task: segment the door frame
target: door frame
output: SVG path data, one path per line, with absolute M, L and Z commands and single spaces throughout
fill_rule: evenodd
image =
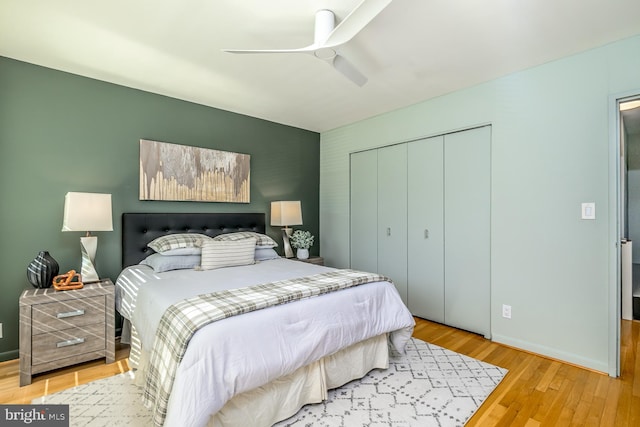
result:
M 609 95 L 609 198 L 608 203 L 610 247 L 609 256 L 609 322 L 608 329 L 609 333 L 608 374 L 613 377 L 618 377 L 620 373 L 620 358 L 621 338 L 620 334 L 621 322 L 621 249 L 620 241 L 621 237 L 621 228 L 622 202 L 623 198 L 621 182 L 621 117 L 619 107 L 621 103 L 633 100 L 640 99 L 640 89 Z

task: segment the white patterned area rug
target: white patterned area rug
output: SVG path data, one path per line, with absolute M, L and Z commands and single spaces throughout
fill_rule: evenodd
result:
M 395 427 L 416 426 L 463 426 L 500 382 L 506 374 L 507 370 L 413 338 L 406 346 L 406 354 L 392 353 L 388 370 L 374 370 L 362 379 L 354 381 L 329 392 L 329 399 L 322 403 L 304 406 L 295 416 L 276 424 L 280 427 L 322 427 L 391 426 Z M 124 426 L 136 427 L 151 426 L 151 414 L 140 402 L 141 391 L 133 384 L 133 376 L 130 372 L 96 381 L 34 400 L 33 404 L 70 404 L 70 426 Z

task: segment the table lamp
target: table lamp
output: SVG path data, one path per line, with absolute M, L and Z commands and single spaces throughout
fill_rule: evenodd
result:
M 62 232 L 73 231 L 79 231 L 86 232 L 86 236 L 81 238 L 82 265 L 81 270 L 82 282 L 87 283 L 98 281 L 99 277 L 94 266 L 97 247 L 97 236 L 91 235 L 91 231 L 113 231 L 112 217 L 111 194 L 68 192 L 65 197 L 64 214 Z
M 284 253 L 286 258 L 292 258 L 294 254 L 290 244 L 289 239 L 292 233 L 292 229 L 287 226 L 294 225 L 302 225 L 301 201 L 275 201 L 271 203 L 271 226 L 283 226 L 282 230 L 284 247 Z

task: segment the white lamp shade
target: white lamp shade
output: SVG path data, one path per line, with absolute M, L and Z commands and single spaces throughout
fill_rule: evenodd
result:
M 81 231 L 85 232 L 94 231 L 113 231 L 112 218 L 111 194 L 68 192 L 65 197 L 64 213 L 62 231 Z
M 271 225 L 276 226 L 282 226 L 301 225 L 303 224 L 302 220 L 301 203 L 300 201 L 276 201 L 271 203 Z

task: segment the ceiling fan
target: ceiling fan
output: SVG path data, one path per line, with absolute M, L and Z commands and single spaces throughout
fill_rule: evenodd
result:
M 364 0 L 336 26 L 334 12 L 325 9 L 316 11 L 315 20 L 314 42 L 310 45 L 302 48 L 288 49 L 247 50 L 229 49 L 223 49 L 224 52 L 239 54 L 257 54 L 272 53 L 276 54 L 289 53 L 301 53 L 310 54 L 328 63 L 350 80 L 359 86 L 363 86 L 369 80 L 343 56 L 338 53 L 337 49 L 354 37 L 393 0 Z

